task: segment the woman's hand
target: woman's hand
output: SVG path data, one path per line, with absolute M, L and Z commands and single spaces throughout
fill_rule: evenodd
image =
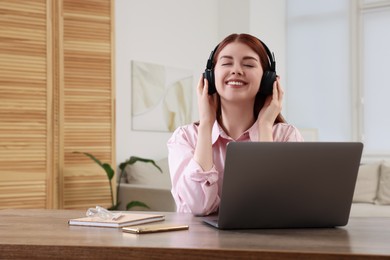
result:
M 208 81 L 201 76 L 198 85 L 197 89 L 198 105 L 200 122 L 198 130 L 198 139 L 194 153 L 194 160 L 201 166 L 204 171 L 209 171 L 213 167 L 212 144 L 212 128 L 216 119 L 217 103 L 217 94 L 209 95 L 208 92 Z
M 259 119 L 260 141 L 272 141 L 272 128 L 276 118 L 280 113 L 282 109 L 282 104 L 283 100 L 284 92 L 281 86 L 279 76 L 277 76 L 273 86 L 273 91 L 272 95 L 268 96 L 265 101 L 264 105 L 259 113 Z
M 198 86 L 197 89 L 198 107 L 199 113 L 200 125 L 211 127 L 212 127 L 216 119 L 217 103 L 217 95 L 213 94 L 214 95 L 209 95 L 208 92 L 208 83 L 207 79 L 203 78 L 203 74 L 199 80 Z

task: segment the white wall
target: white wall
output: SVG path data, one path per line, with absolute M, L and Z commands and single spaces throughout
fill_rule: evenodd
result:
M 207 59 L 211 51 L 220 40 L 229 34 L 235 32 L 250 32 L 263 39 L 276 55 L 278 64 L 278 71 L 284 71 L 285 51 L 285 19 L 284 10 L 285 0 L 268 1 L 262 0 L 162 0 L 115 0 L 115 18 L 116 30 L 115 34 L 116 50 L 116 147 L 117 164 L 134 155 L 155 159 L 159 159 L 167 156 L 166 142 L 172 133 L 132 131 L 131 126 L 131 61 L 134 60 L 159 64 L 177 68 L 192 70 L 194 75 L 194 83 L 193 118 L 197 119 L 195 88 L 198 80 L 205 67 Z
M 286 62 L 286 46 L 287 42 L 286 37 L 286 0 L 275 0 L 271 1 L 267 0 L 251 0 L 250 19 L 250 33 L 259 37 L 269 48 L 274 53 L 276 62 L 276 72 L 280 77 L 282 86 L 288 95 L 287 87 Z M 282 114 L 287 117 L 287 111 L 283 108 Z
M 218 10 L 219 8 L 218 23 L 219 27 L 218 28 L 219 42 L 228 35 L 234 33 L 250 33 L 250 26 L 249 22 L 250 18 L 250 0 L 243 0 L 239 1 L 235 0 L 223 0 L 219 1 Z

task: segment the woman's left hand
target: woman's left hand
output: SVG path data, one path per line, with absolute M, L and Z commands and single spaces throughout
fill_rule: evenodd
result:
M 273 86 L 273 93 L 267 97 L 264 105 L 260 111 L 259 114 L 259 122 L 260 126 L 265 125 L 271 127 L 273 126 L 275 120 L 280 113 L 282 109 L 282 105 L 284 93 L 283 89 L 281 85 L 279 76 L 277 76 Z

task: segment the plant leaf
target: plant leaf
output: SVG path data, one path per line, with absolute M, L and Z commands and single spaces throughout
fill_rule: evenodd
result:
M 119 165 L 119 168 L 123 171 L 126 167 L 127 165 L 131 165 L 139 161 L 147 163 L 152 163 L 162 174 L 162 169 L 158 166 L 154 160 L 135 156 L 131 156 L 129 159 Z
M 102 166 L 102 165 L 101 161 L 96 158 L 96 157 L 89 153 L 83 152 L 79 152 L 76 151 L 72 153 L 77 153 L 86 155 L 87 156 L 97 163 L 98 165 Z
M 139 206 L 137 207 L 142 207 L 150 209 L 149 206 L 148 207 L 145 203 L 138 201 L 132 201 L 128 203 L 126 207 L 127 211 L 128 210 L 134 207 Z
M 109 185 L 112 202 L 112 208 L 114 207 L 118 207 L 119 204 L 114 205 L 114 198 L 112 188 L 112 178 L 114 177 L 115 173 L 110 164 L 106 163 L 103 163 L 90 153 L 76 151 L 72 153 L 79 153 L 83 154 L 91 159 L 95 162 L 102 168 L 103 168 L 109 181 Z
M 109 180 L 111 180 L 113 177 L 115 173 L 111 166 L 107 163 L 102 164 L 101 166 L 105 171 Z
M 103 168 L 106 173 L 108 180 L 112 181 L 111 180 L 113 177 L 115 173 L 111 166 L 107 163 L 103 163 L 98 159 L 96 157 L 89 153 L 83 152 L 76 152 L 78 151 L 72 153 L 79 153 L 83 154 L 87 156 L 97 163 L 101 168 Z

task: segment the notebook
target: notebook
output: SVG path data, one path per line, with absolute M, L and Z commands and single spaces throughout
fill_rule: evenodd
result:
M 356 142 L 229 142 L 227 149 L 221 198 L 218 216 L 207 216 L 203 218 L 205 222 L 220 229 L 289 228 L 320 228 L 345 226 L 348 222 L 356 180 L 364 144 Z
M 110 219 L 102 219 L 98 217 L 84 217 L 72 219 L 71 218 L 68 222 L 69 225 L 82 226 L 106 227 L 114 227 L 116 228 L 128 226 L 143 224 L 165 220 L 165 215 L 145 213 L 132 213 L 128 212 L 126 213 L 122 213 L 119 218 L 114 220 Z

